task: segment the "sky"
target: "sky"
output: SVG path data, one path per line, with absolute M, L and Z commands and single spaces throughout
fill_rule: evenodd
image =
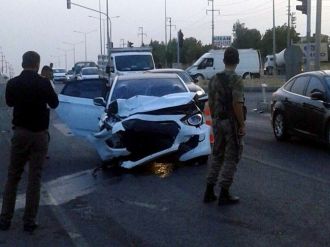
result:
M 19 74 L 21 70 L 21 58 L 23 53 L 29 50 L 36 50 L 41 56 L 41 65 L 52 63 L 57 67 L 65 68 L 65 49 L 67 54 L 67 66 L 69 70 L 73 65 L 73 46 L 63 42 L 76 43 L 76 61 L 85 60 L 85 45 L 83 33 L 87 33 L 87 59 L 97 62 L 97 56 L 100 52 L 100 45 L 99 20 L 88 16 L 99 17 L 98 13 L 75 6 L 70 9 L 66 8 L 66 0 L 0 0 L 0 70 L 1 68 L 1 54 L 5 54 L 5 59 L 11 64 L 14 69 L 15 74 Z M 139 27 L 143 27 L 144 34 L 144 43 L 148 44 L 152 40 L 165 41 L 165 0 L 109 0 L 109 14 L 112 18 L 112 40 L 115 47 L 119 47 L 123 39 L 125 43 L 129 40 L 139 47 L 141 43 L 141 35 L 138 35 Z M 272 28 L 273 22 L 272 12 L 273 0 L 214 0 L 215 9 L 221 13 L 215 12 L 215 35 L 232 35 L 233 24 L 238 20 L 249 28 L 256 28 L 263 34 L 268 29 Z M 204 44 L 211 44 L 211 12 L 206 13 L 206 9 L 211 9 L 211 2 L 207 0 L 166 0 L 167 16 L 172 18 L 172 38 L 180 28 L 185 38 L 194 37 Z M 288 0 L 275 0 L 275 21 L 277 26 L 287 23 Z M 298 1 L 291 0 L 291 11 L 296 12 L 296 29 L 303 37 L 306 33 L 306 16 L 295 10 Z M 323 0 L 322 29 L 322 34 L 330 35 L 330 0 Z M 95 9 L 99 9 L 99 0 L 75 0 L 71 2 Z M 312 0 L 312 34 L 315 30 L 315 12 L 316 0 Z M 101 0 L 101 10 L 105 12 L 106 0 Z M 170 31 L 168 27 L 168 39 Z

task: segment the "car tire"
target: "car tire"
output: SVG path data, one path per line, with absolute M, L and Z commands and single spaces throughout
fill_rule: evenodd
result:
M 252 77 L 250 73 L 249 72 L 245 72 L 247 73 L 244 73 L 242 78 L 245 79 L 251 79 Z
M 288 139 L 287 127 L 286 120 L 284 114 L 280 112 L 276 112 L 274 115 L 273 120 L 273 131 L 275 138 L 279 141 L 283 141 Z
M 199 82 L 205 79 L 203 75 L 201 74 L 197 74 L 194 76 Z
M 208 162 L 208 157 L 210 156 L 207 155 L 202 156 L 195 159 L 197 160 L 195 160 L 198 165 L 206 165 Z

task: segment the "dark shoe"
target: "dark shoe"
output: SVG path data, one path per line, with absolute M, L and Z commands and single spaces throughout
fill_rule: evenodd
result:
M 10 221 L 0 220 L 0 229 L 1 231 L 5 231 L 9 230 L 11 223 Z
M 235 204 L 239 202 L 239 197 L 230 195 L 229 190 L 229 189 L 222 188 L 220 194 L 218 204 L 221 205 Z
M 24 226 L 24 231 L 31 233 L 33 233 L 34 230 L 38 228 L 38 224 L 34 223 L 25 223 Z
M 214 184 L 207 184 L 206 190 L 204 196 L 204 203 L 207 203 L 215 201 L 218 198 L 215 196 L 214 189 Z

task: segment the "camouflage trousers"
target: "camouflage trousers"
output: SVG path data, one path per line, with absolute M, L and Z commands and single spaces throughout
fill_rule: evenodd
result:
M 225 188 L 229 189 L 229 188 L 233 182 L 235 172 L 243 150 L 242 138 L 238 138 L 236 134 L 237 132 L 236 126 L 229 120 L 213 121 L 213 128 L 214 136 L 215 140 L 213 148 L 212 153 L 209 158 L 208 163 L 209 169 L 208 167 L 207 183 L 212 184 L 216 184 L 220 174 L 220 179 L 219 186 Z

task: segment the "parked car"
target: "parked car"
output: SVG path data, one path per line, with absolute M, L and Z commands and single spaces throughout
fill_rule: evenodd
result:
M 58 82 L 60 81 L 62 82 L 66 80 L 66 71 L 67 73 L 66 69 L 53 69 L 53 72 L 54 82 Z
M 315 71 L 300 74 L 292 78 L 274 93 L 273 93 L 271 105 L 271 111 L 273 131 L 277 140 L 284 140 L 293 135 L 298 135 L 307 136 L 326 142 L 330 147 L 330 71 Z
M 206 125 L 202 113 L 197 106 L 196 102 L 207 99 L 197 98 L 196 93 L 190 93 L 187 87 L 177 75 L 167 74 L 138 74 L 134 75 L 116 76 L 109 93 L 106 86 L 108 80 L 102 79 L 75 81 L 68 82 L 59 95 L 60 104 L 56 111 L 60 117 L 76 135 L 86 137 L 93 144 L 101 158 L 105 162 L 119 165 L 125 168 L 131 168 L 164 156 L 176 157 L 178 161 L 189 161 L 196 158 L 205 162 L 211 150 L 210 143 L 210 127 Z
M 77 77 L 78 80 L 91 79 L 96 79 L 100 78 L 100 72 L 97 67 L 83 67 Z
M 204 95 L 205 93 L 205 92 L 200 86 L 195 84 L 195 80 L 185 71 L 181 69 L 167 68 L 163 69 L 156 69 L 148 71 L 148 72 L 153 73 L 170 73 L 177 74 L 184 82 L 187 86 L 190 92 L 195 92 L 199 95 Z M 197 80 L 196 81 L 197 83 Z
M 65 75 L 66 77 L 66 81 L 72 80 L 74 78 L 74 74 L 72 70 L 70 70 L 68 71 L 67 72 Z

